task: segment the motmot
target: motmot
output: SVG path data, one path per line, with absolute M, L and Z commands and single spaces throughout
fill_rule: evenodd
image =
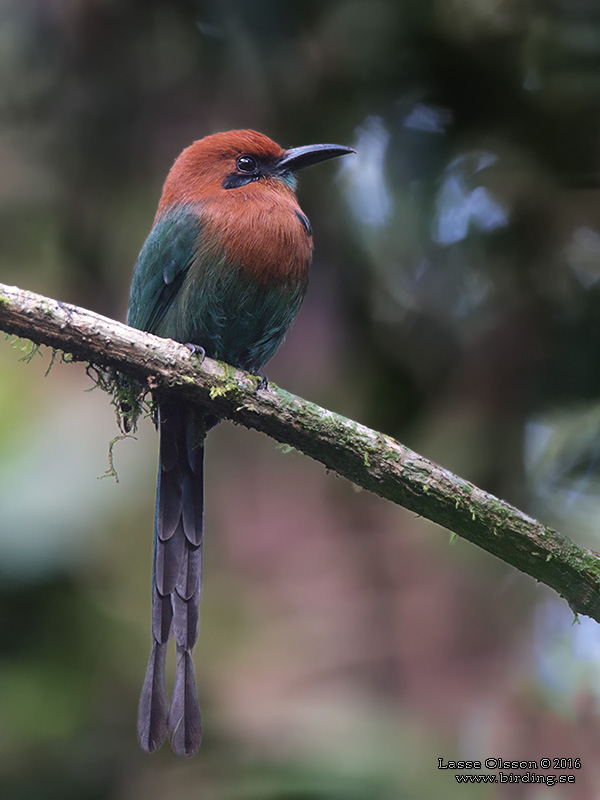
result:
M 295 196 L 297 170 L 353 151 L 350 147 L 328 144 L 309 145 L 285 150 L 265 135 L 251 130 L 237 130 L 206 136 L 185 149 L 176 160 L 165 181 L 153 226 L 142 248 L 133 272 L 127 321 L 133 327 L 183 343 L 199 355 L 221 360 L 266 379 L 259 372 L 274 354 L 299 310 L 306 291 L 313 247 L 311 227 Z M 159 399 L 157 422 L 160 435 L 158 481 L 156 497 L 152 591 L 152 649 L 138 709 L 137 731 L 139 744 L 147 753 L 156 750 L 169 734 L 172 748 L 178 755 L 192 756 L 201 742 L 201 718 L 191 653 L 198 637 L 204 517 L 203 480 L 204 441 L 207 431 L 218 422 L 218 416 L 176 399 Z M 167 643 L 174 635 L 177 655 L 176 675 L 170 705 L 166 705 L 165 666 Z

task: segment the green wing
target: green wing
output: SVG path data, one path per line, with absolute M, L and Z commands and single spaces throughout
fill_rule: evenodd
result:
M 130 294 L 127 323 L 133 327 L 153 333 L 158 331 L 166 314 L 173 303 L 192 264 L 199 245 L 200 233 L 200 224 L 197 216 L 190 208 L 181 207 L 169 211 L 156 222 L 141 251 L 134 270 Z M 161 335 L 170 336 L 169 331 L 161 331 Z

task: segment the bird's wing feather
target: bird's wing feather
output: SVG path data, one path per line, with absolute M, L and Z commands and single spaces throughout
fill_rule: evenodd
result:
M 133 327 L 153 333 L 159 332 L 160 325 L 180 289 L 194 259 L 200 240 L 200 223 L 196 210 L 182 205 L 164 213 L 154 225 L 141 251 L 136 264 L 132 282 L 127 323 Z

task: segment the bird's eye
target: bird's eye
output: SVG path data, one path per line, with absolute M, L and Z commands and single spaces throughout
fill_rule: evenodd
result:
M 257 160 L 254 156 L 248 155 L 242 155 L 237 159 L 236 166 L 239 172 L 246 173 L 256 173 L 258 170 L 258 164 Z

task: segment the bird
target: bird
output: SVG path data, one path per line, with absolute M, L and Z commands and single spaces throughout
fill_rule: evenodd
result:
M 355 152 L 352 148 L 327 143 L 284 149 L 265 135 L 252 130 L 234 130 L 206 136 L 192 143 L 176 159 L 165 181 L 153 225 L 136 261 L 131 284 L 127 322 L 132 327 L 183 343 L 200 356 L 220 360 L 259 376 L 264 386 L 261 370 L 276 351 L 299 310 L 306 291 L 313 248 L 311 225 L 296 200 L 296 171 L 318 162 Z M 203 468 L 205 435 L 220 419 L 209 410 L 205 412 L 174 398 L 158 399 L 159 462 L 155 512 L 152 593 L 152 649 L 138 708 L 137 731 L 140 748 L 153 753 L 169 737 L 175 754 L 188 757 L 197 752 L 202 736 L 201 716 L 191 654 L 198 637 L 204 526 Z M 173 636 L 176 644 L 176 674 L 171 700 L 167 706 L 165 671 L 167 644 Z

